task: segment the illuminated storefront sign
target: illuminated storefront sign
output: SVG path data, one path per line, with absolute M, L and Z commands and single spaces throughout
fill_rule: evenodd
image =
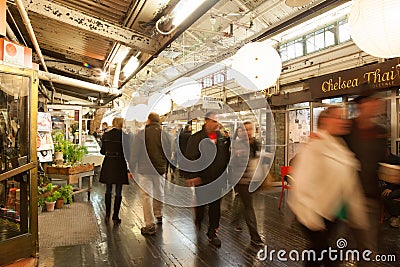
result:
M 396 58 L 385 62 L 361 67 L 322 76 L 317 78 L 311 79 L 308 82 L 310 89 L 312 98 L 323 98 L 348 94 L 359 94 L 361 89 L 361 85 L 367 83 L 373 88 L 378 90 L 387 89 L 393 87 L 400 86 L 400 58 Z

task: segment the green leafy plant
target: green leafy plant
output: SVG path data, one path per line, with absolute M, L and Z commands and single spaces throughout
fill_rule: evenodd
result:
M 61 198 L 61 193 L 58 191 L 54 191 L 53 193 L 45 198 L 45 202 L 55 202 L 57 199 Z
M 64 134 L 61 132 L 57 132 L 53 135 L 54 141 L 54 148 L 56 152 L 62 152 L 63 154 L 64 160 L 72 164 L 73 165 L 77 163 L 77 162 L 81 162 L 83 158 L 83 155 L 88 153 L 87 147 L 75 144 L 67 140 L 64 140 Z
M 57 200 L 59 198 L 61 198 L 61 193 L 59 192 L 58 191 L 57 187 L 53 186 L 51 182 L 44 187 L 38 187 L 38 207 L 43 207 L 45 202 L 53 202 Z
M 54 148 L 55 152 L 62 152 L 64 153 L 66 145 L 67 140 L 64 140 L 64 134 L 62 131 L 58 130 L 53 132 L 53 136 Z
M 67 160 L 69 162 L 72 164 L 74 164 L 78 162 L 81 162 L 83 158 L 83 155 L 88 153 L 87 147 L 74 144 L 72 144 L 68 146 L 66 154 Z
M 71 185 L 66 185 L 62 187 L 58 190 L 58 191 L 63 199 L 64 199 L 64 203 L 68 203 L 67 202 L 71 204 L 73 202 L 72 195 L 73 189 Z

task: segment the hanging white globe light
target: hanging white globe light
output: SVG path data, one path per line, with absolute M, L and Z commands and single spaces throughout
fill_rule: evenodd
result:
M 171 97 L 168 95 L 160 93 L 156 93 L 152 95 L 151 95 L 148 101 L 148 105 L 149 109 L 150 112 L 154 112 L 160 115 L 163 115 L 171 111 Z
M 384 58 L 400 57 L 400 30 L 399 32 L 400 18 L 399 14 L 400 8 L 400 0 L 355 0 L 353 3 L 348 20 L 350 29 L 351 36 L 354 42 L 360 49 L 373 56 Z
M 281 58 L 275 49 L 263 42 L 253 42 L 245 45 L 239 49 L 233 58 L 232 67 L 239 74 L 234 75 L 238 83 L 243 87 L 250 90 L 261 90 L 269 87 L 275 84 L 280 75 L 282 67 Z
M 143 122 L 147 121 L 147 118 L 149 114 L 149 110 L 147 105 L 143 104 L 138 104 L 132 109 L 134 119 L 139 122 Z
M 192 78 L 186 77 L 182 77 L 174 82 L 170 89 L 170 94 L 173 101 L 178 105 L 184 107 L 188 107 L 192 106 L 198 102 L 201 96 L 201 91 L 202 87 L 201 84 Z
M 129 105 L 125 107 L 124 107 L 121 112 L 121 117 L 125 119 L 127 121 L 133 121 L 134 119 L 134 107 L 133 105 Z

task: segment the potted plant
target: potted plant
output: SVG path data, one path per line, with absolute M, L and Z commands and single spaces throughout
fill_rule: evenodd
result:
M 49 211 L 54 211 L 54 208 L 56 201 L 60 196 L 59 192 L 57 195 L 57 188 L 52 185 L 52 183 L 48 183 L 46 187 L 42 187 L 39 191 L 41 193 L 40 198 L 43 199 L 46 206 L 46 210 Z
M 50 195 L 45 198 L 46 210 L 49 211 L 54 211 L 55 206 L 56 202 L 56 201 L 58 198 L 58 196 L 53 194 L 51 195 Z
M 47 193 L 47 189 L 46 187 L 42 187 L 38 186 L 38 211 L 39 213 L 44 210 L 45 204 L 45 196 L 44 198 L 46 191 Z
M 38 196 L 38 213 L 41 213 L 43 211 L 44 205 L 44 199 L 40 196 Z
M 54 136 L 54 142 L 55 160 L 57 165 L 62 165 L 62 164 L 64 161 L 65 150 L 66 151 L 67 142 L 68 141 L 64 140 L 64 134 L 61 132 L 56 132 Z
M 58 191 L 63 199 L 64 203 L 71 204 L 73 200 L 72 197 L 72 195 L 73 189 L 71 185 L 66 185 L 62 187 L 61 187 Z
M 72 165 L 76 165 L 77 162 L 82 162 L 83 155 L 87 153 L 88 152 L 86 147 L 84 146 L 79 145 L 70 143 L 72 144 L 69 144 L 66 153 L 66 157 L 68 162 Z
M 53 199 L 55 199 L 56 203 L 55 202 L 55 207 L 56 209 L 60 209 L 62 208 L 64 204 L 64 200 L 59 190 L 58 190 L 53 193 Z

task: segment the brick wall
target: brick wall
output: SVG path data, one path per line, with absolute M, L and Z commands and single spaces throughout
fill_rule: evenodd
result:
M 101 130 L 101 121 L 106 110 L 106 108 L 101 108 L 97 109 L 94 115 L 93 120 L 90 121 L 90 127 L 91 131 L 90 134 L 91 134 L 97 129 L 95 128 L 100 128 Z

